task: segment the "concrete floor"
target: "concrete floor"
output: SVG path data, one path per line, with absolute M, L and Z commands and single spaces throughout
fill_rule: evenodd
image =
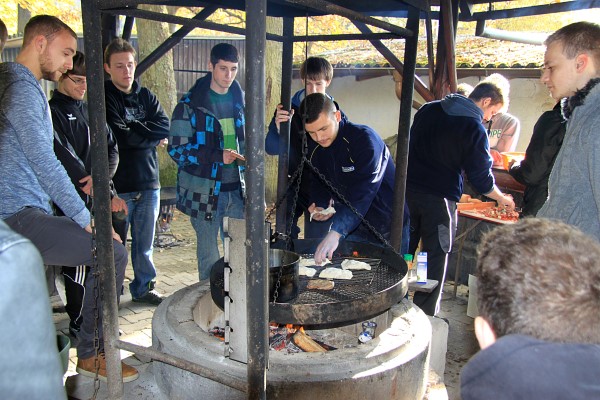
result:
M 430 400 L 437 399 L 459 400 L 459 370 L 478 349 L 473 330 L 473 320 L 466 315 L 467 303 L 467 288 L 461 285 L 458 289 L 457 297 L 453 299 L 453 283 L 451 282 L 444 287 L 447 294 L 442 301 L 440 315 L 449 321 L 448 345 L 443 383 L 439 377 L 431 376 L 430 387 L 426 398 Z M 188 217 L 176 211 L 171 226 L 171 234 L 161 235 L 159 239 L 162 246 L 155 248 L 154 259 L 158 272 L 157 290 L 165 295 L 169 295 L 198 281 L 196 258 L 195 233 L 189 222 Z M 123 332 L 121 339 L 144 346 L 151 346 L 151 324 L 154 307 L 132 302 L 127 286 L 129 281 L 133 278 L 133 271 L 129 263 L 126 272 L 125 293 L 121 298 L 119 317 L 120 328 Z M 135 398 L 141 400 L 149 399 L 163 400 L 152 379 L 152 363 L 147 359 L 122 351 L 122 357 L 126 363 L 137 367 L 141 373 L 140 379 L 125 385 L 125 399 Z M 93 392 L 93 379 L 80 376 L 75 372 L 76 353 L 73 345 L 69 353 L 69 368 L 65 376 L 67 392 L 72 399 L 89 399 Z M 58 332 L 68 336 L 68 318 L 59 296 L 54 296 L 52 300 L 54 311 L 54 320 Z M 107 398 L 106 384 L 101 383 L 97 399 Z

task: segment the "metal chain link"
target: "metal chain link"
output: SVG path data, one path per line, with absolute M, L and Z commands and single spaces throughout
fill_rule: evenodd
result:
M 91 272 L 95 279 L 95 282 L 93 290 L 94 300 L 94 337 L 93 341 L 95 358 L 94 369 L 95 367 L 95 372 L 93 388 L 94 388 L 91 400 L 95 400 L 97 396 L 100 386 L 99 374 L 100 364 L 99 355 L 100 357 L 100 344 L 98 324 L 99 318 L 99 310 L 98 306 L 99 292 L 99 274 L 97 254 L 96 233 L 96 229 L 94 219 L 94 202 L 92 197 L 90 210 L 91 220 L 90 224 L 91 226 L 91 248 L 93 264 L 91 267 L 92 271 Z
M 305 159 L 307 160 L 303 160 L 309 167 L 313 171 L 332 193 L 336 195 L 342 203 L 346 205 L 355 215 L 359 217 L 361 221 L 384 245 L 392 250 L 397 254 L 400 255 L 400 254 L 383 236 L 370 222 L 366 220 L 362 214 L 353 206 L 337 188 L 335 188 L 331 182 L 312 164 L 311 160 Z

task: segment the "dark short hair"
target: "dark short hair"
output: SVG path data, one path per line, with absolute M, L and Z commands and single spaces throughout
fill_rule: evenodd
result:
M 124 53 L 126 52 L 131 53 L 135 60 L 136 55 L 136 51 L 134 47 L 127 41 L 121 38 L 115 38 L 108 44 L 104 51 L 104 62 L 110 66 L 110 59 L 113 54 Z
M 2 51 L 8 39 L 8 33 L 7 28 L 3 21 L 0 18 L 0 52 Z
M 477 263 L 478 285 L 478 306 L 480 315 L 488 321 L 498 337 L 510 334 L 525 334 L 544 340 L 563 342 L 600 343 L 600 244 L 574 227 L 558 221 L 538 218 L 526 218 L 515 224 L 498 227 L 485 235 L 480 245 Z
M 210 61 L 213 66 L 218 64 L 219 60 L 235 63 L 239 63 L 239 56 L 237 48 L 230 44 L 226 43 L 219 43 L 211 49 L 210 57 Z
M 42 34 L 50 43 L 54 39 L 55 35 L 60 32 L 65 31 L 70 34 L 73 38 L 77 39 L 76 33 L 66 24 L 56 17 L 48 15 L 38 15 L 31 18 L 27 23 L 24 29 L 23 42 L 23 47 L 31 43 L 34 38 Z
M 314 93 L 305 97 L 300 106 L 301 117 L 304 123 L 311 123 L 315 121 L 319 118 L 320 114 L 324 112 L 329 113 L 334 113 L 337 109 L 333 101 L 327 95 L 320 93 Z
M 478 101 L 487 98 L 491 98 L 491 105 L 502 104 L 506 104 L 506 99 L 502 89 L 495 83 L 490 81 L 482 81 L 476 85 L 468 97 L 470 99 L 474 101 Z
M 75 55 L 73 57 L 73 66 L 68 72 L 67 70 L 67 74 L 72 75 L 76 75 L 85 76 L 86 72 L 85 57 L 83 53 L 79 51 L 76 51 Z
M 329 61 L 324 58 L 320 57 L 308 57 L 302 64 L 300 70 L 300 75 L 302 80 L 310 79 L 313 80 L 318 80 L 323 79 L 330 82 L 333 78 L 333 68 Z
M 572 59 L 582 53 L 589 53 L 593 59 L 597 69 L 600 69 L 600 25 L 590 22 L 583 21 L 570 24 L 561 28 L 549 36 L 544 43 L 547 46 L 555 42 L 560 42 L 563 46 L 563 52 L 568 59 Z

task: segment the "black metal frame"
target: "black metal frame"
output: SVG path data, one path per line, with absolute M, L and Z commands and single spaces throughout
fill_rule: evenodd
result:
M 266 366 L 268 362 L 267 329 L 267 306 L 264 300 L 267 287 L 266 255 L 261 244 L 265 237 L 264 214 L 264 53 L 266 39 L 283 42 L 284 53 L 283 62 L 282 103 L 289 106 L 291 94 L 291 54 L 294 41 L 317 40 L 347 40 L 355 38 L 369 39 L 402 74 L 403 80 L 398 133 L 397 165 L 392 238 L 392 244 L 399 249 L 403 212 L 409 131 L 415 70 L 417 37 L 419 18 L 437 18 L 438 14 L 430 11 L 430 0 L 374 0 L 367 2 L 348 0 L 251 0 L 196 1 L 192 0 L 82 0 L 82 7 L 89 92 L 97 94 L 89 98 L 89 105 L 94 188 L 95 194 L 97 244 L 100 269 L 100 280 L 104 293 L 103 305 L 104 333 L 109 399 L 123 399 L 119 349 L 123 349 L 167 363 L 247 392 L 249 399 L 265 399 Z M 188 361 L 147 348 L 118 340 L 118 309 L 116 300 L 112 238 L 105 126 L 105 112 L 102 61 L 102 49 L 116 34 L 115 15 L 127 15 L 123 37 L 129 38 L 134 17 L 185 25 L 138 65 L 138 74 L 163 55 L 194 27 L 247 35 L 248 39 L 246 90 L 247 101 L 248 193 L 253 199 L 247 208 L 248 256 L 249 274 L 263 275 L 262 283 L 249 278 L 248 308 L 253 314 L 249 328 L 252 344 L 249 348 L 248 382 L 226 381 Z M 324 35 L 304 37 L 293 37 L 293 18 L 306 15 L 339 14 L 353 20 L 362 31 L 362 35 L 349 34 L 336 36 Z M 600 7 L 600 0 L 585 0 L 517 10 L 471 13 L 471 5 L 478 3 L 493 3 L 500 0 L 472 1 L 458 0 L 452 3 L 461 10 L 461 20 L 479 20 L 505 18 L 551 12 L 594 7 Z M 245 9 L 247 13 L 247 30 L 204 21 L 216 7 Z M 137 9 L 137 4 L 150 4 L 192 6 L 205 6 L 204 10 L 192 19 L 184 18 Z M 403 65 L 379 40 L 390 37 L 401 37 L 407 40 Z M 265 29 L 267 15 L 284 17 L 284 35 L 266 34 Z M 407 29 L 380 21 L 367 15 L 408 16 Z M 417 80 L 416 89 L 428 100 L 432 94 Z M 287 177 L 286 156 L 280 157 L 281 175 Z M 388 33 L 371 33 L 365 24 L 383 28 Z M 282 142 L 282 149 L 288 149 L 290 127 L 286 127 L 287 134 Z M 285 214 L 277 213 L 278 222 L 285 219 Z M 280 175 L 279 187 L 285 187 Z

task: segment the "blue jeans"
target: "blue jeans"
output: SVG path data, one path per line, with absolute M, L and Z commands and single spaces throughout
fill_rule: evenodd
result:
M 154 287 L 154 281 L 156 277 L 156 269 L 153 262 L 153 246 L 157 219 L 159 214 L 160 202 L 160 189 L 155 189 L 136 192 L 124 193 L 118 195 L 127 202 L 128 210 L 128 214 L 124 232 L 126 233 L 131 226 L 131 257 L 134 274 L 134 279 L 129 286 L 132 297 L 137 298 L 144 296 L 148 291 Z M 126 238 L 122 237 L 124 244 Z
M 197 238 L 197 253 L 199 277 L 200 282 L 209 278 L 211 269 L 215 262 L 219 260 L 220 256 L 218 247 L 217 236 L 220 234 L 222 242 L 224 237 L 223 228 L 223 218 L 224 216 L 240 219 L 244 219 L 244 203 L 238 190 L 223 192 L 219 194 L 216 214 L 213 215 L 213 219 L 209 221 L 203 218 L 191 218 L 191 223 L 196 232 Z

